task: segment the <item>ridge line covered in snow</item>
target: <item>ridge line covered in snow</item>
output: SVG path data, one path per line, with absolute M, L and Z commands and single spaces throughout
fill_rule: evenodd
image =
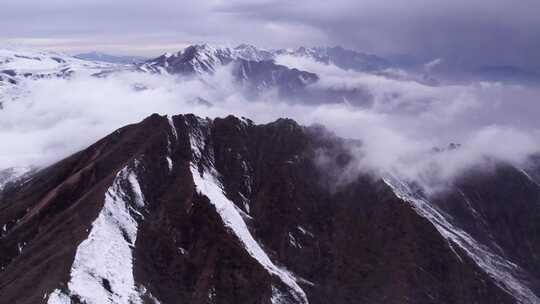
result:
M 137 287 L 133 274 L 133 249 L 137 236 L 139 209 L 143 208 L 146 203 L 134 170 L 137 166 L 137 160 L 132 165 L 128 165 L 118 173 L 105 195 L 105 199 L 103 207 L 95 221 L 87 238 L 78 246 L 72 267 L 67 291 L 56 290 L 51 293 L 47 303 L 52 304 L 58 304 L 71 303 L 70 296 L 76 296 L 87 304 L 133 304 L 142 303 L 141 296 L 145 289 L 141 286 Z
M 503 257 L 491 251 L 488 247 L 484 246 L 478 242 L 469 234 L 453 224 L 427 200 L 414 194 L 408 184 L 395 176 L 389 174 L 382 179 L 393 191 L 396 196 L 402 200 L 410 204 L 417 213 L 431 222 L 437 230 L 449 243 L 450 247 L 460 260 L 462 259 L 453 248 L 451 242 L 460 247 L 481 269 L 493 279 L 496 285 L 514 297 L 519 303 L 526 304 L 535 304 L 540 303 L 540 299 L 535 294 L 526 284 L 519 279 L 520 275 L 524 273 L 519 266 Z

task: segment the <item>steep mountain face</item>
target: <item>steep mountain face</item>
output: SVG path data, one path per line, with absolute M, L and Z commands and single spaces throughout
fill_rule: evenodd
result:
M 540 249 L 540 183 L 524 170 L 506 164 L 494 163 L 492 171 L 478 170 L 472 170 L 458 180 L 451 194 L 435 199 L 433 203 L 443 211 L 452 215 L 455 222 L 466 229 L 474 238 L 480 241 L 494 253 L 503 256 L 508 256 L 523 271 L 522 276 L 528 280 L 537 288 L 539 287 L 540 259 L 537 253 Z M 533 171 L 538 173 L 540 167 L 536 167 Z
M 266 125 L 256 125 L 244 118 L 204 119 L 191 115 L 168 117 L 153 115 L 140 123 L 120 129 L 86 149 L 18 183 L 9 184 L 0 194 L 0 296 L 5 303 L 425 303 L 538 303 L 540 271 L 537 257 L 539 222 L 537 218 L 540 188 L 529 173 L 501 164 L 493 171 L 470 175 L 447 194 L 428 198 L 410 184 L 390 174 L 382 178 L 360 173 L 349 183 L 335 184 L 341 173 L 353 159 L 346 146 L 361 144 L 340 139 L 317 127 L 303 127 L 285 118 Z
M 291 69 L 284 66 L 275 64 L 271 61 L 251 61 L 240 59 L 234 63 L 232 72 L 234 77 L 249 94 L 256 94 L 264 90 L 276 88 L 281 96 L 287 97 L 304 96 L 306 86 L 313 84 L 320 79 L 316 74 L 295 69 Z

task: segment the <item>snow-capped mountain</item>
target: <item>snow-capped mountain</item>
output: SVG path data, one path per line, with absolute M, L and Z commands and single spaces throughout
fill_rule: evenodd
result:
M 329 64 L 333 64 L 340 68 L 347 70 L 352 70 L 364 72 L 372 72 L 381 71 L 392 66 L 390 62 L 378 56 L 347 49 L 339 46 L 333 47 L 313 47 L 311 48 L 301 47 L 292 50 L 282 49 L 274 51 L 274 56 L 281 55 L 288 55 L 309 58 L 322 63 Z
M 215 71 L 216 68 L 222 65 L 228 64 L 236 60 L 242 60 L 255 62 L 272 61 L 278 56 L 285 55 L 308 58 L 326 64 L 334 64 L 340 68 L 368 72 L 380 71 L 388 68 L 392 65 L 383 58 L 339 47 L 315 47 L 311 48 L 301 47 L 292 50 L 286 49 L 269 50 L 261 49 L 251 45 L 246 44 L 242 44 L 234 48 L 222 46 L 214 46 L 208 44 L 192 45 L 176 53 L 167 53 L 149 61 L 141 68 L 145 69 L 158 71 L 163 69 L 171 73 L 193 74 L 194 73 L 202 74 Z
M 273 61 L 274 53 L 247 45 L 241 45 L 235 48 L 223 47 L 216 47 L 206 44 L 190 46 L 176 53 L 167 53 L 138 66 L 139 70 L 150 72 L 189 76 L 202 76 L 215 73 L 217 69 L 226 66 L 231 66 L 233 75 L 237 82 L 243 86 L 250 93 L 256 93 L 268 89 L 278 89 L 279 93 L 286 94 L 297 92 L 318 80 L 318 76 L 313 73 L 290 68 L 277 64 Z
M 194 74 L 203 74 L 215 72 L 217 68 L 231 63 L 238 60 L 254 62 L 269 61 L 273 60 L 275 56 L 274 52 L 257 48 L 251 45 L 243 44 L 233 48 L 222 46 L 215 46 L 208 44 L 201 44 L 199 45 L 192 45 L 176 53 L 167 53 L 153 59 L 149 60 L 140 67 L 144 70 L 157 71 L 165 71 L 174 74 L 183 74 L 187 75 Z
M 327 64 L 331 63 L 346 69 L 361 70 L 367 72 L 375 72 L 388 66 L 383 59 L 338 47 L 299 48 L 295 50 L 267 50 L 244 44 L 234 47 L 213 46 L 208 44 L 193 45 L 175 53 L 167 53 L 142 63 L 132 63 L 124 64 L 106 62 L 115 61 L 102 54 L 90 53 L 75 57 L 53 52 L 18 50 L 0 50 L 0 104 L 8 99 L 17 99 L 19 95 L 25 92 L 24 81 L 47 78 L 68 78 L 74 75 L 80 75 L 104 77 L 123 71 L 150 73 L 163 73 L 186 76 L 203 76 L 214 73 L 219 67 L 232 66 L 231 70 L 236 81 L 250 94 L 257 94 L 264 90 L 275 89 L 283 96 L 292 97 L 300 95 L 316 101 L 318 96 L 332 100 L 355 99 L 349 92 L 306 92 L 304 88 L 318 81 L 319 76 L 309 71 L 303 71 L 277 64 L 273 59 L 282 55 L 305 57 Z
M 165 71 L 172 74 L 183 74 L 187 75 L 212 73 L 219 67 L 230 63 L 237 58 L 236 54 L 233 49 L 225 47 L 221 48 L 212 46 L 207 44 L 201 45 L 192 45 L 176 53 L 167 53 L 148 61 L 140 67 L 144 70 L 160 72 L 158 71 Z
M 366 93 L 361 90 L 346 90 L 348 89 L 322 91 L 317 89 L 311 90 L 310 85 L 314 84 L 321 78 L 311 71 L 301 70 L 278 64 L 276 59 L 282 56 L 291 56 L 310 59 L 325 64 L 333 64 L 342 69 L 395 77 L 387 74 L 392 65 L 382 58 L 338 47 L 318 47 L 308 48 L 302 47 L 293 50 L 279 49 L 271 50 L 261 49 L 251 45 L 243 44 L 236 47 L 216 46 L 204 44 L 190 46 L 176 53 L 167 53 L 137 66 L 138 71 L 157 73 L 165 73 L 193 77 L 197 77 L 215 73 L 217 69 L 226 66 L 232 67 L 233 78 L 243 87 L 249 95 L 258 94 L 264 91 L 276 89 L 282 97 L 286 97 L 290 100 L 308 100 L 313 103 L 322 103 L 329 102 L 340 103 L 344 101 L 361 104 L 366 102 Z
M 24 82 L 30 80 L 36 80 L 48 78 L 68 78 L 74 75 L 90 75 L 104 71 L 116 69 L 117 65 L 103 62 L 96 62 L 80 59 L 64 54 L 53 52 L 23 50 L 17 49 L 0 49 L 0 104 L 10 99 L 15 99 L 25 91 Z
M 140 123 L 121 128 L 88 148 L 37 173 L 30 179 L 8 185 L 0 198 L 0 295 L 4 303 L 290 303 L 480 303 L 539 303 L 540 261 L 536 254 L 540 249 L 540 186 L 535 178 L 540 171 L 540 167 L 526 171 L 501 162 L 495 162 L 492 171 L 470 171 L 446 193 L 430 198 L 414 185 L 395 175 L 374 176 L 360 173 L 348 183 L 335 186 L 336 177 L 353 159 L 345 147 L 353 143 L 329 134 L 319 127 L 303 127 L 289 119 L 281 119 L 269 124 L 257 125 L 245 118 L 202 119 L 193 115 L 164 116 L 152 115 Z M 323 154 L 327 160 L 323 166 L 316 160 Z
M 53 52 L 16 50 L 0 49 L 0 68 L 4 74 L 13 77 L 20 77 L 37 79 L 37 78 L 60 77 L 68 77 L 74 73 L 81 73 L 90 74 L 115 66 L 105 63 L 79 59 L 68 55 Z

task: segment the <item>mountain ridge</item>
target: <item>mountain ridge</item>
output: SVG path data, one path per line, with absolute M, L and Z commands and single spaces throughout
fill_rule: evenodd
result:
M 535 303 L 539 288 L 519 275 L 507 261 L 508 252 L 498 253 L 503 259 L 494 264 L 481 264 L 493 251 L 478 241 L 463 243 L 461 229 L 469 229 L 444 214 L 457 214 L 444 206 L 459 206 L 464 200 L 450 196 L 445 204 L 414 194 L 400 179 L 381 179 L 360 173 L 352 182 L 331 191 L 328 185 L 335 177 L 315 161 L 318 153 L 326 154 L 337 173 L 352 160 L 344 140 L 331 136 L 317 127 L 303 127 L 288 118 L 260 126 L 247 119 L 230 116 L 213 120 L 187 115 L 168 117 L 153 115 L 139 123 L 121 128 L 89 147 L 18 183 L 8 185 L 0 198 L 0 225 L 4 227 L 0 240 L 0 291 L 4 300 L 30 304 L 47 299 L 47 303 L 175 303 L 180 300 L 192 303 L 351 303 L 360 301 L 368 303 L 436 303 Z M 483 196 L 495 195 L 497 188 L 489 187 L 492 181 L 471 177 L 465 196 L 480 190 L 485 194 L 474 198 L 475 211 L 490 205 L 492 215 L 503 215 L 502 204 L 492 205 Z M 511 174 L 515 178 L 504 182 L 506 191 L 532 198 L 539 196 L 540 190 L 516 169 L 509 168 L 498 181 Z M 519 214 L 536 211 L 533 201 L 526 200 Z M 483 214 L 490 232 L 497 220 Z M 540 244 L 532 233 L 525 236 L 529 244 Z M 509 224 L 501 222 L 503 230 L 518 231 Z M 475 214 L 467 206 L 458 208 L 465 214 Z M 530 267 L 528 275 L 538 278 L 538 272 Z M 533 259 L 525 259 L 531 265 L 540 265 Z M 535 230 L 534 218 L 526 221 Z M 514 240 L 498 233 L 501 239 Z M 110 265 L 109 271 L 98 265 Z

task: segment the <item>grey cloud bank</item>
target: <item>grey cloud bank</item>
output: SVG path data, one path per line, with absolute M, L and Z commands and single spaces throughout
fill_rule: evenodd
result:
M 4 0 L 0 14 L 0 37 L 4 42 L 32 44 L 54 49 L 71 51 L 104 50 L 119 53 L 154 55 L 166 50 L 173 50 L 192 42 L 208 42 L 236 44 L 246 42 L 265 47 L 289 47 L 301 45 L 343 45 L 350 48 L 384 55 L 408 54 L 426 61 L 442 58 L 450 65 L 510 65 L 537 69 L 540 65 L 540 19 L 536 15 L 540 8 L 540 2 L 532 0 L 517 1 L 487 0 L 465 1 L 426 1 L 418 0 L 408 1 L 340 0 L 331 2 L 314 0 L 286 1 L 277 0 L 259 1 L 182 1 L 162 0 L 149 2 L 140 0 L 132 1 L 70 1 L 64 0 L 46 1 L 20 1 Z

